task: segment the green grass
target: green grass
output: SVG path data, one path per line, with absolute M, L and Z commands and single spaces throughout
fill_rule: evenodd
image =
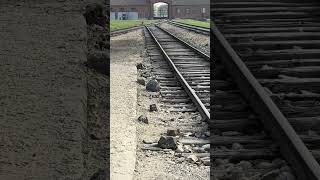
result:
M 207 28 L 210 28 L 210 22 L 206 22 L 200 21 L 189 19 L 175 19 L 174 21 L 183 23 L 191 25 L 196 26 Z
M 111 20 L 110 25 L 110 29 L 111 33 L 113 31 L 124 29 L 125 29 L 138 26 L 149 24 L 156 22 L 156 20 Z

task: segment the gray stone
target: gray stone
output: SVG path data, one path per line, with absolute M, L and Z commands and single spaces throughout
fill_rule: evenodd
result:
M 296 180 L 296 177 L 290 172 L 281 172 L 277 178 L 276 180 Z
M 136 66 L 138 70 L 140 70 L 145 69 L 145 65 L 142 63 L 138 63 Z
M 143 142 L 145 144 L 153 144 L 154 142 L 154 140 L 148 139 L 144 139 Z
M 177 163 L 181 163 L 185 161 L 185 157 L 181 157 L 176 160 Z
M 193 135 L 198 138 L 202 137 L 202 133 L 198 132 L 197 132 Z
M 197 156 L 193 155 L 191 155 L 187 157 L 188 162 L 190 162 L 195 163 L 199 160 Z
M 155 104 L 151 104 L 150 107 L 149 111 L 152 112 L 158 111 L 157 105 Z
M 167 131 L 167 135 L 170 136 L 179 136 L 180 134 L 180 129 L 168 129 Z
M 286 165 L 280 168 L 281 173 L 282 172 L 290 172 L 293 170 L 288 166 Z
M 207 137 L 210 137 L 210 132 L 208 131 L 203 134 Z
M 183 146 L 184 145 L 181 144 L 177 145 L 177 147 L 176 152 L 179 153 L 183 153 L 184 151 Z
M 140 77 L 138 78 L 137 79 L 137 83 L 144 86 L 145 84 L 145 79 L 141 77 Z
M 232 146 L 232 150 L 239 150 L 243 149 L 243 146 L 241 144 L 237 143 L 233 143 Z
M 256 167 L 256 168 L 261 169 L 270 169 L 274 167 L 274 164 L 267 162 L 261 162 L 257 164 Z
M 238 167 L 239 166 L 243 169 L 249 169 L 253 166 L 252 165 L 249 161 L 241 161 L 238 163 Z
M 203 149 L 205 148 L 199 147 L 193 147 L 193 151 L 197 153 L 204 153 L 207 152 Z
M 160 86 L 157 80 L 153 79 L 151 79 L 146 85 L 146 90 L 152 92 L 159 92 L 160 90 Z
M 211 165 L 210 160 L 204 160 L 202 161 L 205 166 L 210 166 Z
M 278 159 L 273 160 L 272 163 L 276 166 L 281 167 L 285 165 L 286 163 L 286 161 L 282 159 L 276 158 Z
M 274 170 L 272 171 L 271 171 L 263 175 L 260 179 L 261 180 L 276 180 L 276 179 L 279 175 L 279 170 Z
M 141 115 L 138 119 L 139 122 L 144 122 L 142 123 L 148 124 L 149 123 L 148 120 L 147 116 L 143 115 Z
M 189 145 L 184 145 L 184 151 L 188 153 L 189 153 L 193 152 L 192 147 Z
M 210 144 L 206 144 L 202 146 L 203 149 L 207 151 L 210 151 Z
M 229 163 L 229 160 L 225 159 L 215 159 L 214 163 L 217 167 L 218 166 L 224 165 Z
M 174 149 L 174 151 L 177 147 L 177 143 L 176 139 L 170 136 L 161 136 L 158 142 L 158 146 L 163 149 Z

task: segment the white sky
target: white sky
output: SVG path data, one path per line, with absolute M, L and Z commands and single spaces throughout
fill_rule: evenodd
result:
M 162 5 L 168 5 L 166 3 L 158 2 L 160 3 L 155 3 L 154 6 L 157 7 L 161 6 Z

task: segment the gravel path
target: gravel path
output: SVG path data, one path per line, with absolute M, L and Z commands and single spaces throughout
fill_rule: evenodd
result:
M 210 55 L 210 36 L 201 34 L 188 30 L 178 27 L 165 23 L 163 23 L 159 26 L 167 30 L 178 37 L 188 42 L 196 47 L 200 49 L 207 54 Z
M 135 168 L 136 156 L 136 129 L 135 125 L 136 109 L 137 96 L 136 79 L 137 76 L 136 63 L 142 61 L 140 55 L 143 50 L 141 45 L 143 41 L 141 30 L 111 38 L 111 65 L 110 67 L 111 71 L 110 75 L 111 87 L 111 110 L 110 137 L 111 143 L 110 147 L 111 171 L 111 179 L 118 180 L 131 180 L 133 177 L 133 173 Z

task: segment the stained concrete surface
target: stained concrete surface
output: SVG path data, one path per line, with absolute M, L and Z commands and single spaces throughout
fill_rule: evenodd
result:
M 29 0 L 5 0 L 0 2 L 0 93 L 0 139 L 0 179 L 20 180 L 25 179 L 40 180 L 61 179 L 88 179 L 105 166 L 87 170 L 87 166 L 94 163 L 90 155 L 96 153 L 94 149 L 89 147 L 88 143 L 87 100 L 87 72 L 84 63 L 87 59 L 87 25 L 82 15 L 84 7 L 89 3 L 98 2 L 103 4 L 105 0 L 88 0 L 84 1 L 78 0 Z

